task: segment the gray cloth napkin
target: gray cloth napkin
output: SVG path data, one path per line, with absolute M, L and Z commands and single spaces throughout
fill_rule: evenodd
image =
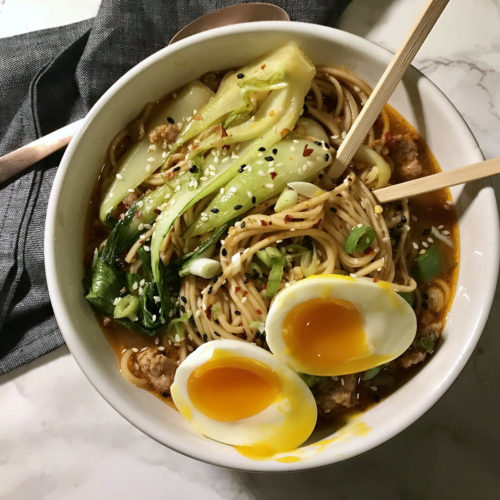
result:
M 164 46 L 179 29 L 194 19 L 210 11 L 239 2 L 219 0 L 103 0 L 99 12 L 94 19 L 58 28 L 35 32 L 0 40 L 0 156 L 83 116 L 110 85 L 135 64 Z M 37 164 L 21 176 L 0 187 L 0 320 L 0 374 L 7 372 L 61 345 L 63 340 L 52 312 L 45 279 L 43 255 L 43 232 L 48 198 L 61 153 L 57 153 Z M 293 20 L 334 26 L 349 0 L 281 0 L 274 3 L 284 8 Z

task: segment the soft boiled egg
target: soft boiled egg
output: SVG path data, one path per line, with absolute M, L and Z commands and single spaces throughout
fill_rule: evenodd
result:
M 266 340 L 271 351 L 295 370 L 308 374 L 324 376 L 335 376 L 364 371 L 396 358 L 408 348 L 415 337 L 417 326 L 415 313 L 409 304 L 393 290 L 389 283 L 382 281 L 374 282 L 364 279 L 338 275 L 320 275 L 301 280 L 281 291 L 276 297 L 270 308 L 266 323 Z
M 244 455 L 254 458 L 265 458 L 279 452 L 291 450 L 302 444 L 312 434 L 317 418 L 317 410 L 314 398 L 308 387 L 296 373 L 269 352 L 255 345 L 236 340 L 220 339 L 203 344 L 188 356 L 178 367 L 171 390 L 172 398 L 178 410 L 199 432 L 212 439 L 235 446 Z

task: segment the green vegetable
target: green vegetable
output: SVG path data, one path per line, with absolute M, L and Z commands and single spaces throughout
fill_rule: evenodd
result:
M 148 129 L 143 139 L 132 146 L 120 160 L 117 175 L 105 194 L 100 207 L 100 219 L 104 222 L 115 207 L 129 194 L 129 190 L 137 187 L 159 167 L 165 162 L 161 154 L 165 151 L 158 146 L 155 151 L 150 151 L 150 143 L 148 135 L 150 131 L 159 125 L 166 123 L 166 118 L 171 117 L 176 122 L 182 122 L 192 115 L 193 110 L 202 106 L 214 93 L 199 81 L 195 81 L 186 86 L 176 98 L 167 100 L 159 109 L 148 125 Z
M 409 305 L 413 307 L 415 299 L 415 296 L 413 292 L 397 292 Z
M 114 300 L 120 296 L 120 291 L 124 284 L 124 278 L 123 273 L 119 271 L 99 257 L 96 262 L 93 271 L 90 289 L 86 296 L 86 298 L 98 312 L 107 316 L 112 317 L 114 312 Z
M 291 189 L 284 189 L 278 199 L 275 205 L 274 210 L 276 213 L 284 210 L 296 204 L 298 199 L 298 193 Z
M 314 275 L 317 271 L 320 264 L 319 257 L 318 259 L 316 247 L 313 244 L 313 249 L 306 252 L 301 256 L 300 262 L 300 266 L 304 276 L 308 277 Z
M 311 388 L 327 381 L 329 377 L 312 375 L 303 373 L 299 373 L 299 375 L 309 388 Z
M 188 313 L 182 313 L 181 316 L 170 321 L 167 330 L 167 334 L 171 341 L 176 342 L 176 343 L 181 342 L 184 338 L 184 328 L 183 326 L 185 322 L 189 321 L 192 315 Z
M 363 381 L 367 381 L 371 380 L 378 375 L 381 371 L 384 365 L 380 365 L 372 368 L 365 371 L 363 377 Z
M 413 274 L 417 280 L 423 283 L 428 283 L 440 274 L 442 270 L 441 254 L 437 245 L 435 244 L 430 247 L 422 254 L 416 258 L 413 268 Z
M 252 262 L 249 267 L 249 270 L 255 274 L 259 279 L 263 278 L 263 273 L 261 268 L 257 263 L 253 262 Z
M 375 185 L 375 189 L 379 189 L 388 185 L 392 172 L 390 165 L 385 160 L 381 155 L 371 148 L 365 145 L 361 145 L 354 156 L 354 161 L 360 161 L 366 164 L 367 166 L 372 167 L 370 174 L 374 171 L 377 177 L 377 184 Z
M 254 206 L 279 194 L 286 188 L 288 182 L 295 181 L 310 180 L 333 161 L 332 155 L 312 141 L 285 139 L 274 144 L 273 149 L 255 154 L 238 164 L 246 166 L 224 186 L 224 193 L 218 193 L 212 200 L 205 210 L 206 217 L 199 216 L 186 232 L 186 236 L 192 236 L 206 233 L 237 215 L 242 215 Z M 264 160 L 271 157 L 272 161 Z M 308 156 L 303 156 L 305 151 Z
M 373 242 L 376 236 L 375 230 L 369 226 L 360 225 L 362 226 L 353 227 L 344 244 L 344 251 L 349 254 L 353 255 L 357 252 L 361 252 L 367 249 Z
M 140 303 L 140 299 L 135 295 L 129 294 L 119 299 L 115 306 L 113 316 L 116 319 L 123 318 L 127 318 L 133 321 L 137 319 L 137 311 Z
M 220 131 L 216 131 L 201 142 L 196 150 L 197 154 L 217 146 L 239 143 L 256 140 L 266 147 L 280 140 L 283 129 L 292 130 L 302 110 L 303 103 L 316 69 L 294 42 L 290 42 L 237 71 L 222 82 L 215 96 L 204 106 L 198 109 L 197 114 L 201 119 L 190 121 L 180 134 L 172 149 L 170 154 L 186 142 L 216 124 L 225 125 L 225 135 L 221 136 Z M 250 93 L 261 93 L 264 99 L 256 113 L 252 115 Z
M 200 244 L 198 248 L 182 257 L 180 262 L 181 266 L 179 272 L 179 277 L 184 277 L 191 274 L 191 267 L 194 262 L 202 258 L 207 258 L 212 256 L 215 250 L 216 244 L 227 231 L 230 226 L 235 222 L 235 218 L 219 228 L 206 240 Z M 218 270 L 215 274 L 219 272 Z
M 259 331 L 261 334 L 265 332 L 265 323 L 261 321 L 253 321 L 250 323 L 250 327 L 255 329 Z
M 421 337 L 418 341 L 418 345 L 426 351 L 426 352 L 431 353 L 434 351 L 435 345 L 435 341 L 433 340 L 429 337 L 425 336 L 426 337 Z
M 271 298 L 277 293 L 283 275 L 283 271 L 286 264 L 286 260 L 282 257 L 278 258 L 271 257 L 271 262 L 272 266 L 269 274 L 266 292 L 266 297 Z
M 219 309 L 217 305 L 212 305 L 211 308 L 211 315 L 213 320 L 217 319 L 218 313 L 219 313 Z
M 179 274 L 181 277 L 190 274 L 201 277 L 205 279 L 212 279 L 220 273 L 221 269 L 221 265 L 219 261 L 213 259 L 201 257 L 191 262 L 187 265 L 184 265 Z

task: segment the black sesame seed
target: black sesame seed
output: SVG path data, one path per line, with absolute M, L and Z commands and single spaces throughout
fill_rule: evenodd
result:
M 167 117 L 167 122 L 171 124 L 174 124 L 175 122 L 173 118 L 171 117 Z
M 432 231 L 428 228 L 427 228 L 422 231 L 422 235 L 424 235 L 425 236 L 430 234 L 431 232 Z
M 173 168 L 173 172 L 176 172 L 180 170 L 180 166 L 177 166 Z
M 325 161 L 329 161 L 330 157 L 328 153 L 327 152 L 324 156 Z
M 219 209 L 215 207 L 213 208 L 211 208 L 210 211 L 215 214 L 216 213 L 220 212 L 219 211 Z
M 247 284 L 249 282 L 249 278 L 246 276 L 245 275 L 243 282 L 245 284 Z
M 258 151 L 262 152 L 266 150 L 266 148 L 264 147 L 260 147 L 259 146 Z
M 276 148 L 275 147 L 272 151 L 272 152 L 275 156 L 278 152 L 278 149 Z
M 263 158 L 265 159 L 264 160 L 269 162 L 274 161 L 274 157 L 272 156 L 267 156 Z
M 425 300 L 428 300 L 428 294 L 424 293 L 422 295 Z
M 241 315 L 241 312 L 239 310 L 235 310 L 234 313 L 237 315 Z
M 330 210 L 332 213 L 336 213 L 337 212 L 337 208 L 333 207 L 330 207 Z
M 214 334 L 218 337 L 220 337 L 220 334 L 216 331 L 214 331 Z
M 198 167 L 195 165 L 194 165 L 188 170 L 192 173 L 196 173 L 198 171 Z
M 256 202 L 256 197 L 254 196 L 252 196 L 252 203 L 255 204 Z
M 184 296 L 182 296 L 180 297 L 183 302 L 186 303 L 187 303 L 187 298 Z
M 407 218 L 403 215 L 401 217 L 401 221 L 402 223 L 406 223 L 407 222 Z
M 227 255 L 227 251 L 224 247 L 222 250 L 222 255 L 225 256 Z
M 241 166 L 238 170 L 238 173 L 243 173 L 245 169 L 245 166 Z
M 319 141 L 315 141 L 314 144 L 318 146 L 322 146 L 322 143 Z
M 220 325 L 220 321 L 217 319 L 215 319 L 215 323 L 218 325 Z
M 240 204 L 238 204 L 233 207 L 235 211 L 237 211 L 241 209 L 242 207 L 242 205 Z
M 181 303 L 179 306 L 179 309 L 181 313 L 185 313 L 186 309 L 185 308 Z
M 206 342 L 208 339 L 208 337 L 206 333 L 205 334 L 204 332 L 203 337 L 204 342 Z
M 162 397 L 167 398 L 169 395 L 169 393 L 167 392 L 163 392 L 162 395 Z
M 246 224 L 246 222 L 244 221 L 242 221 L 240 226 L 242 229 L 245 228 Z
M 238 73 L 237 76 L 238 79 L 240 79 L 244 78 L 244 74 L 242 73 Z
M 211 286 L 208 288 L 208 292 L 206 293 L 211 294 L 213 290 L 213 287 Z

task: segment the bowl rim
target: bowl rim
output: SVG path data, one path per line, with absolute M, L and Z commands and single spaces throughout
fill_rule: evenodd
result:
M 156 434 L 146 428 L 133 416 L 127 414 L 110 384 L 100 382 L 100 377 L 91 373 L 86 364 L 86 353 L 80 350 L 77 336 L 73 336 L 69 326 L 70 316 L 63 303 L 64 292 L 58 284 L 54 230 L 56 223 L 58 204 L 64 185 L 65 177 L 70 170 L 71 160 L 81 138 L 108 101 L 112 99 L 116 91 L 148 67 L 178 51 L 209 39 L 246 32 L 272 31 L 326 38 L 333 37 L 341 43 L 351 43 L 364 52 L 375 52 L 391 54 L 389 50 L 375 43 L 348 32 L 335 28 L 310 23 L 274 21 L 261 21 L 221 27 L 193 35 L 174 44 L 163 48 L 143 60 L 120 77 L 97 101 L 84 119 L 82 126 L 73 138 L 65 152 L 58 168 L 51 191 L 48 205 L 44 236 L 45 268 L 49 294 L 59 328 L 70 351 L 83 373 L 101 396 L 123 417 L 142 432 L 169 448 L 192 458 L 216 465 L 235 469 L 230 456 L 216 457 L 206 454 L 198 454 L 191 448 L 185 446 L 181 437 L 175 437 L 168 444 Z M 395 420 L 394 424 L 379 431 L 370 439 L 357 443 L 346 456 L 334 457 L 326 453 L 319 454 L 312 460 L 278 464 L 272 467 L 269 462 L 255 461 L 247 467 L 238 469 L 248 471 L 281 471 L 304 470 L 324 466 L 359 455 L 380 445 L 408 427 L 429 410 L 447 390 L 464 367 L 479 339 L 489 314 L 495 293 L 499 262 L 497 258 L 489 283 L 484 283 L 486 290 L 473 330 L 461 350 L 461 355 L 417 407 L 413 409 L 402 418 Z M 478 158 L 483 157 L 479 146 L 470 128 L 455 106 L 441 90 L 428 78 L 412 65 L 412 69 L 433 86 L 435 92 L 449 105 L 469 136 L 471 144 L 475 144 Z M 496 243 L 491 255 L 499 255 L 499 227 L 497 210 L 492 210 L 497 224 L 492 224 Z M 497 208 L 491 181 L 486 184 L 492 208 Z

